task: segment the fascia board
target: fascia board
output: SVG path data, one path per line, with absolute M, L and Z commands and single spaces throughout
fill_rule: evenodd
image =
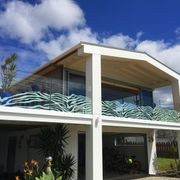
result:
M 145 60 L 146 56 L 144 53 L 128 51 L 129 50 L 124 50 L 113 48 L 104 47 L 92 45 L 87 44 L 83 44 L 83 49 L 81 49 L 81 53 L 83 50 L 83 53 L 90 54 L 99 54 L 103 56 L 107 56 L 121 58 L 132 59 L 136 60 L 137 59 L 141 60 Z
M 126 118 L 114 117 L 106 116 L 102 116 L 102 125 L 105 126 L 125 127 L 139 128 L 150 129 L 156 129 L 173 130 L 179 130 L 180 132 L 180 123 L 165 122 L 159 121 L 148 120 L 140 119 Z
M 78 124 L 91 125 L 91 124 L 93 117 L 92 115 L 86 114 L 73 113 L 63 112 L 59 112 L 47 110 L 28 109 L 15 107 L 6 107 L 0 106 L 0 122 L 4 122 L 9 121 L 14 122 L 18 121 L 19 122 L 34 122 L 53 123 L 59 123 L 74 124 Z

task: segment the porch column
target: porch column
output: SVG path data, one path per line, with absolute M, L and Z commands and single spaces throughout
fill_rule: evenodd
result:
M 157 130 L 154 129 L 150 130 L 147 134 L 147 145 L 148 157 L 149 173 L 151 175 L 156 175 L 157 173 L 157 160 L 156 145 L 156 131 Z
M 75 125 L 67 125 L 67 126 L 69 130 L 70 136 L 68 140 L 68 143 L 66 148 L 66 152 L 72 154 L 74 157 L 76 162 L 73 167 L 75 171 L 74 170 L 74 175 L 72 179 L 73 180 L 77 180 L 78 178 L 78 129 L 76 128 L 79 128 Z
M 180 158 L 180 131 L 177 131 L 177 140 L 178 150 L 179 160 Z
M 180 111 L 180 80 L 176 80 L 178 79 L 172 81 L 172 93 L 173 97 L 174 109 L 178 111 Z
M 86 134 L 86 180 L 103 180 L 103 175 L 102 154 L 102 129 L 101 108 L 101 56 L 98 54 L 92 54 L 86 61 L 86 94 L 92 101 L 92 115 L 93 113 L 92 125 L 88 126 L 87 125 Z

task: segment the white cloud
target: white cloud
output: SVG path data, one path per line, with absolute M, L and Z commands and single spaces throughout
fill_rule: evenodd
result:
M 172 44 L 162 41 L 154 41 L 147 40 L 139 42 L 135 49 L 140 51 L 144 51 L 148 53 L 153 56 L 160 61 L 178 72 L 180 72 L 180 62 L 179 64 L 180 58 L 180 44 L 170 45 Z
M 105 44 L 117 47 L 123 48 L 127 48 L 129 49 L 134 48 L 137 43 L 137 40 L 136 40 L 132 38 L 127 35 L 124 35 L 121 33 L 117 34 L 116 34 L 109 37 L 105 38 L 102 40 L 103 44 Z
M 41 3 L 33 5 L 26 2 L 21 1 L 17 0 L 13 0 L 5 4 L 5 10 L 0 12 L 0 32 L 4 34 L 8 35 L 13 38 L 19 39 L 22 43 L 30 43 L 34 41 L 38 41 L 46 35 L 50 30 L 50 28 L 57 31 L 73 29 L 75 27 L 83 25 L 85 21 L 83 13 L 79 6 L 71 0 L 41 0 Z
M 57 38 L 49 41 L 50 42 L 43 41 L 39 42 L 38 47 L 40 49 L 44 51 L 47 55 L 49 59 L 51 59 L 57 56 L 69 48 L 75 45 L 81 41 L 84 41 L 94 43 L 99 43 L 99 41 L 97 39 L 97 35 L 94 33 L 92 33 L 90 28 L 85 27 L 82 29 L 77 29 L 77 28 L 70 31 L 69 31 L 67 35 L 61 35 Z
M 97 33 L 93 33 L 89 27 L 85 26 L 82 28 L 76 28 L 70 31 L 65 35 L 65 34 L 59 36 L 58 38 L 50 40 L 51 41 L 42 41 L 38 44 L 38 48 L 44 51 L 47 55 L 49 59 L 51 59 L 63 52 L 69 48 L 75 45 L 81 41 L 89 42 L 99 44 L 103 44 L 112 46 L 116 47 L 125 48 L 131 48 L 129 49 L 135 48 L 139 41 L 138 39 L 134 39 L 127 35 L 123 35 L 122 33 L 116 34 L 105 38 L 101 38 Z

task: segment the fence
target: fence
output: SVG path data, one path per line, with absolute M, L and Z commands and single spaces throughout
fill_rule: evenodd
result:
M 161 142 L 157 142 L 159 143 L 156 143 L 157 152 L 157 156 L 159 157 L 174 158 L 178 158 L 178 147 L 177 142 L 165 142 L 167 143 Z

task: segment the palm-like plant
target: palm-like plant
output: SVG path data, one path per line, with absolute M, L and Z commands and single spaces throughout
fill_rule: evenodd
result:
M 65 154 L 67 155 L 63 155 L 61 158 L 61 162 L 60 160 L 61 164 L 60 168 L 61 166 L 62 178 L 63 180 L 67 180 L 71 178 L 72 176 L 73 178 L 74 171 L 73 166 L 75 163 L 74 156 L 71 154 Z
M 62 180 L 68 180 L 72 178 L 74 173 L 74 171 L 73 167 L 75 163 L 74 156 L 71 154 L 66 154 L 65 149 L 66 144 L 67 146 L 67 141 L 69 137 L 69 131 L 66 126 L 62 125 L 56 125 L 56 127 L 55 128 L 47 127 L 41 129 L 39 136 L 40 141 L 39 148 L 39 152 L 45 156 L 45 157 L 50 156 L 54 157 L 53 158 L 53 169 L 55 176 L 61 174 L 62 176 Z
M 4 60 L 1 66 L 1 79 L 2 87 L 3 91 L 5 91 L 9 89 L 15 77 L 17 72 L 16 65 L 17 56 L 15 53 L 11 55 Z

